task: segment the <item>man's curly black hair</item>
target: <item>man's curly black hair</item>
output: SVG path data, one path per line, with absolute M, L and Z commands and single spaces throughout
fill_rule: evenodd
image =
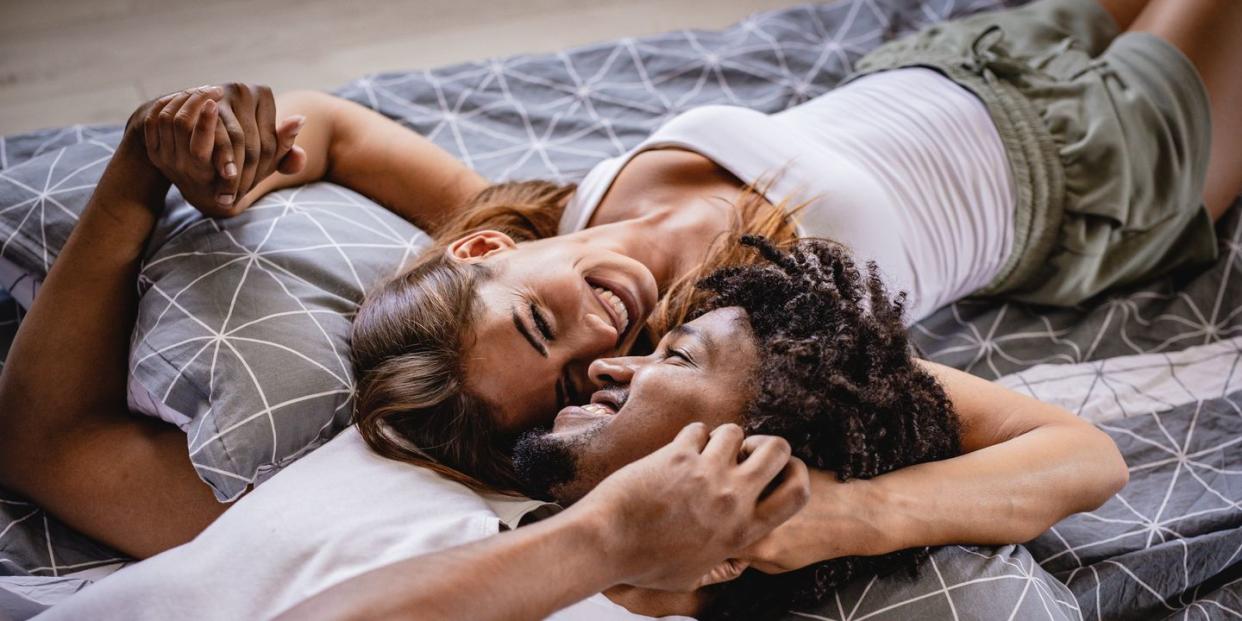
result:
M 753 397 L 743 418 L 746 432 L 782 436 L 809 467 L 835 472 L 838 479 L 870 478 L 908 465 L 951 457 L 960 452 L 959 424 L 943 387 L 913 359 L 902 318 L 905 295 L 889 296 L 872 262 L 861 272 L 846 249 L 830 241 L 802 239 L 783 251 L 762 237 L 744 236 L 740 242 L 755 248 L 767 261 L 717 270 L 698 284 L 711 295 L 698 314 L 729 306 L 745 309 L 760 356 Z M 733 581 L 716 586 L 704 619 L 769 619 L 788 609 L 816 605 L 832 588 L 857 577 L 889 573 L 904 568 L 912 569 L 929 551 L 923 547 L 876 557 L 846 557 L 815 564 L 787 574 L 769 575 L 752 570 Z

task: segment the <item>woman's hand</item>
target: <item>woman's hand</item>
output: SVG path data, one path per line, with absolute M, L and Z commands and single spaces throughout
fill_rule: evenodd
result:
M 230 217 L 239 213 L 251 204 L 256 197 L 237 200 L 274 171 L 295 172 L 305 164 L 305 153 L 293 144 L 305 118 L 297 116 L 286 119 L 277 126 L 270 89 L 235 84 L 224 86 L 201 87 L 170 94 L 142 106 L 131 120 L 131 129 L 142 128 L 148 158 L 170 181 L 178 186 L 186 200 L 210 217 Z
M 615 472 L 570 510 L 594 512 L 606 525 L 602 530 L 608 558 L 620 565 L 626 584 L 668 591 L 690 591 L 704 584 L 735 577 L 745 565 L 727 562 L 801 509 L 808 498 L 806 466 L 791 456 L 788 442 L 772 436 L 745 437 L 737 425 L 725 425 L 708 434 L 705 426 L 697 424 L 686 427 L 668 446 Z M 775 488 L 764 494 L 776 480 Z

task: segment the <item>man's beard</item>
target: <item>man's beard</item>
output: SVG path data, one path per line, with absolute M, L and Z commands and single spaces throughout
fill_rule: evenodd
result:
M 566 438 L 554 436 L 549 429 L 538 429 L 527 432 L 520 436 L 513 449 L 513 463 L 518 476 L 525 486 L 525 491 L 530 497 L 568 505 L 583 496 L 589 489 L 576 489 L 584 483 L 594 487 L 594 482 L 584 481 L 579 456 L 604 426 L 603 424 Z

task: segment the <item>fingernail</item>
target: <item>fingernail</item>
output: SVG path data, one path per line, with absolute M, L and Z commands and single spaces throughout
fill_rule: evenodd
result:
M 232 178 L 236 176 L 237 172 L 237 168 L 234 163 L 230 162 L 225 166 L 224 173 L 225 178 Z
M 288 118 L 295 121 L 295 125 L 293 132 L 299 131 L 305 124 L 307 118 L 303 115 L 295 115 Z
M 217 196 L 217 203 L 223 206 L 227 206 L 231 205 L 234 201 L 234 196 L 231 194 L 221 194 Z
M 204 105 L 204 112 L 208 114 L 214 113 L 216 110 L 216 104 L 214 100 L 208 100 Z

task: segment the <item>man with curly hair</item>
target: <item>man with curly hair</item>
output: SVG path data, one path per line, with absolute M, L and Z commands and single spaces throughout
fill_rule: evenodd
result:
M 841 481 L 871 477 L 917 463 L 947 458 L 959 453 L 959 424 L 945 391 L 912 355 L 901 318 L 904 296 L 889 297 L 873 265 L 863 274 L 841 246 L 820 240 L 803 240 L 785 252 L 761 238 L 745 237 L 741 242 L 755 247 L 768 261 L 761 265 L 721 269 L 699 284 L 713 296 L 694 320 L 670 332 L 649 356 L 599 360 L 590 368 L 593 379 L 604 385 L 586 406 L 562 410 L 551 429 L 530 432 L 517 443 L 514 462 L 534 496 L 569 504 L 579 499 L 615 470 L 661 447 L 685 425 L 698 420 L 711 426 L 739 423 L 747 433 L 781 436 L 810 468 L 834 472 Z M 846 557 L 818 563 L 787 574 L 770 575 L 755 571 L 681 602 L 679 612 L 700 614 L 706 618 L 760 619 L 793 605 L 807 606 L 860 571 L 882 573 L 913 564 L 922 551 L 904 550 L 877 557 Z

